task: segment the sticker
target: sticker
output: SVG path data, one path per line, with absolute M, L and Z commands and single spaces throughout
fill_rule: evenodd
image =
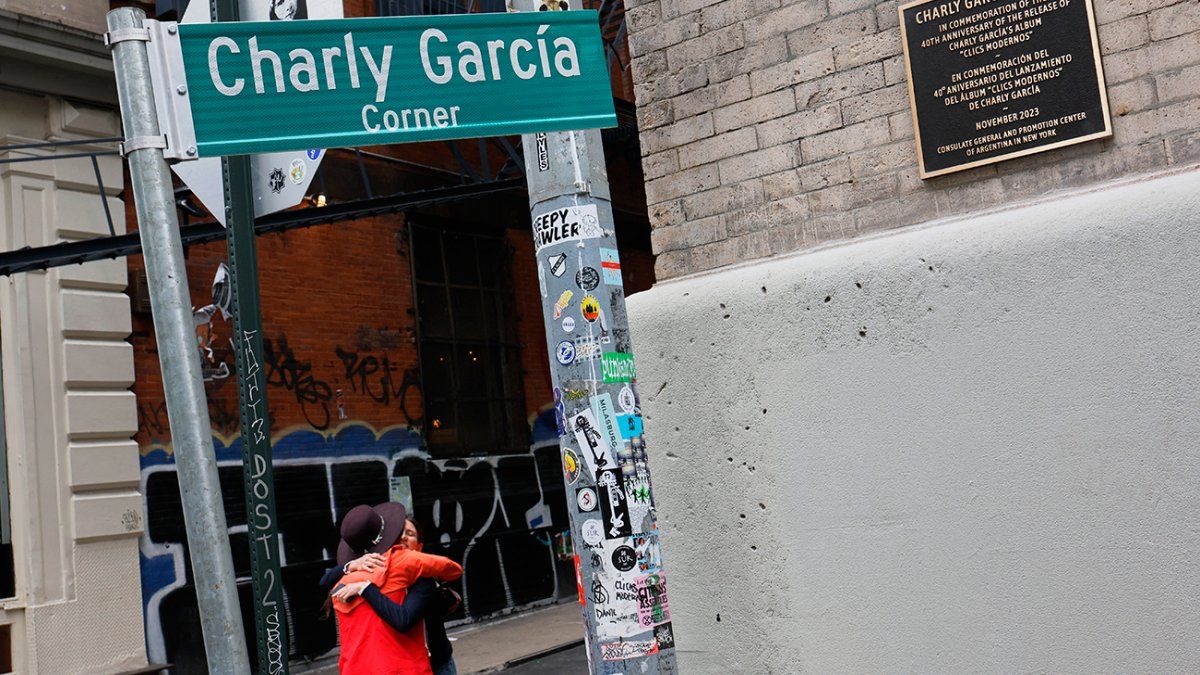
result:
M 603 280 L 606 285 L 620 286 L 622 282 L 621 266 L 617 250 L 613 249 L 602 248 L 599 250 L 601 261 L 601 268 L 603 276 Z
M 586 390 L 570 388 L 564 388 L 562 391 L 562 395 L 565 401 L 577 401 L 588 397 L 589 393 Z
M 638 641 L 624 641 L 599 644 L 602 659 L 608 661 L 619 661 L 652 655 L 658 652 L 659 647 L 656 640 L 642 640 Z
M 602 435 L 591 409 L 585 408 L 569 418 L 570 426 L 579 444 L 580 451 L 593 475 L 597 475 L 599 471 L 607 469 L 615 469 L 616 465 L 610 447 Z
M 319 158 L 321 150 L 319 149 L 309 149 L 306 153 L 307 157 L 311 160 L 315 161 Z
M 623 572 L 627 572 L 633 569 L 637 563 L 637 557 L 633 548 L 626 545 L 618 547 L 612 554 L 611 559 L 613 567 L 619 571 Z
M 563 448 L 563 467 L 565 476 L 568 484 L 573 484 L 579 479 L 581 471 L 581 466 L 578 455 L 570 448 Z
M 651 573 L 660 571 L 662 563 L 661 548 L 658 542 L 658 536 L 654 534 L 633 534 L 632 539 L 633 546 L 637 556 L 637 568 L 640 573 Z
M 583 522 L 581 529 L 581 535 L 584 542 L 591 546 L 599 546 L 603 540 L 603 526 L 600 520 L 594 519 L 590 519 Z
M 604 535 L 606 539 L 624 539 L 632 534 L 628 504 L 619 471 L 614 469 L 598 471 L 596 475 L 601 511 L 603 517 Z
M 575 278 L 576 285 L 582 289 L 588 291 L 596 290 L 600 282 L 600 275 L 594 268 L 586 266 L 577 271 Z
M 574 343 L 568 340 L 563 340 L 558 345 L 556 356 L 558 362 L 563 365 L 570 365 L 574 362 L 575 356 L 575 347 Z
M 575 359 L 580 362 L 595 360 L 601 357 L 602 353 L 602 341 L 600 338 L 591 336 L 580 336 L 574 340 L 577 354 Z
M 566 433 L 565 413 L 565 405 L 563 399 L 563 395 L 560 389 L 556 387 L 553 389 L 554 403 L 556 415 L 556 423 L 558 435 L 561 436 Z
M 566 270 L 567 254 L 565 253 L 562 253 L 548 258 L 550 272 L 556 277 L 562 277 Z
M 284 173 L 282 168 L 276 167 L 271 172 L 268 179 L 268 185 L 272 192 L 277 194 L 283 191 L 285 178 Z
M 643 418 L 639 415 L 617 415 L 617 422 L 622 438 L 629 439 L 643 435 Z
M 657 573 L 635 577 L 635 583 L 638 601 L 638 624 L 644 628 L 648 628 L 670 622 L 670 617 L 666 583 L 664 574 Z
M 628 382 L 636 378 L 632 354 L 618 353 L 607 353 L 602 356 L 601 367 L 603 380 L 605 383 Z
M 645 475 L 634 475 L 625 479 L 624 484 L 627 507 L 629 513 L 631 530 L 635 533 L 644 533 L 654 529 L 654 521 L 652 515 L 652 504 L 649 480 Z
M 655 627 L 654 631 L 654 635 L 660 649 L 675 649 L 675 641 L 673 635 L 672 624 L 668 622 Z
M 599 224 L 598 211 L 596 205 L 585 205 L 560 208 L 536 215 L 532 222 L 534 243 L 538 252 L 547 246 L 565 242 L 602 237 L 603 231 Z
M 579 555 L 573 556 L 574 563 L 575 577 L 577 585 L 578 599 L 580 605 L 586 605 Z
M 624 447 L 618 428 L 618 423 L 611 397 L 607 392 L 592 398 L 592 409 L 600 429 L 604 435 L 609 447 L 620 452 Z
M 571 316 L 566 316 L 562 321 L 562 328 L 565 332 L 570 333 L 574 331 L 575 327 L 575 319 Z
M 535 134 L 536 151 L 539 171 L 547 171 L 549 168 L 549 162 L 547 136 L 545 132 Z
M 597 500 L 595 490 L 589 487 L 581 487 L 576 490 L 577 503 L 581 511 L 588 512 L 594 511 L 597 505 Z
M 593 323 L 599 319 L 601 311 L 598 300 L 593 295 L 585 295 L 580 305 L 581 311 L 583 318 L 589 322 Z
M 633 414 L 636 409 L 636 398 L 631 385 L 625 384 L 618 393 L 618 403 L 622 409 L 627 414 Z
M 560 318 L 563 312 L 569 304 L 574 294 L 573 291 L 568 290 L 564 290 L 555 304 L 553 318 L 556 320 Z
M 537 268 L 539 288 L 540 293 L 543 298 L 548 298 L 548 291 L 545 277 L 545 273 L 542 267 L 538 264 Z
M 299 185 L 303 182 L 306 175 L 306 163 L 302 160 L 298 158 L 292 160 L 289 170 L 289 176 L 293 184 Z
M 596 632 L 600 638 L 626 638 L 645 633 L 646 629 L 638 624 L 638 592 L 634 576 L 622 574 L 609 575 L 601 573 L 593 574 L 591 586 Z M 604 552 L 608 552 L 607 545 Z

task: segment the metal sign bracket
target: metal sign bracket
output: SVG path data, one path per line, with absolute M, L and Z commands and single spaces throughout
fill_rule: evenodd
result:
M 197 158 L 197 147 L 188 88 L 184 69 L 177 23 L 145 20 L 145 30 L 149 36 L 147 48 L 149 52 L 151 76 L 159 125 L 168 140 L 163 155 L 170 160 L 192 160 Z

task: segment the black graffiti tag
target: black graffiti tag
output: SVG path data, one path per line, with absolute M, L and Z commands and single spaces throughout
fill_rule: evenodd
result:
M 330 419 L 329 402 L 334 394 L 327 383 L 313 377 L 311 362 L 298 362 L 293 351 L 288 345 L 286 336 L 280 335 L 278 346 L 264 336 L 263 345 L 267 385 L 285 389 L 293 393 L 308 423 L 317 430 L 324 430 L 329 427 Z
M 402 371 L 396 364 L 391 362 L 386 354 L 378 356 L 370 354 L 364 355 L 337 347 L 335 351 L 345 369 L 345 378 L 349 381 L 352 391 L 366 395 L 374 401 L 383 405 L 397 404 L 408 425 L 419 426 L 422 420 L 422 416 L 413 414 L 407 409 L 410 391 L 420 396 L 419 371 L 415 368 Z

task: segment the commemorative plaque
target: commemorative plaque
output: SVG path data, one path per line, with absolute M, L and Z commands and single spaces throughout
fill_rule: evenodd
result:
M 921 174 L 926 178 L 1104 137 L 1112 133 L 1091 0 L 920 0 L 900 6 L 900 21 Z

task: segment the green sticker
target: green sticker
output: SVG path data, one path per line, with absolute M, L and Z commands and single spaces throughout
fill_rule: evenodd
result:
M 621 353 L 605 353 L 602 357 L 602 371 L 603 381 L 607 383 L 626 382 L 632 381 L 636 377 L 632 355 Z

